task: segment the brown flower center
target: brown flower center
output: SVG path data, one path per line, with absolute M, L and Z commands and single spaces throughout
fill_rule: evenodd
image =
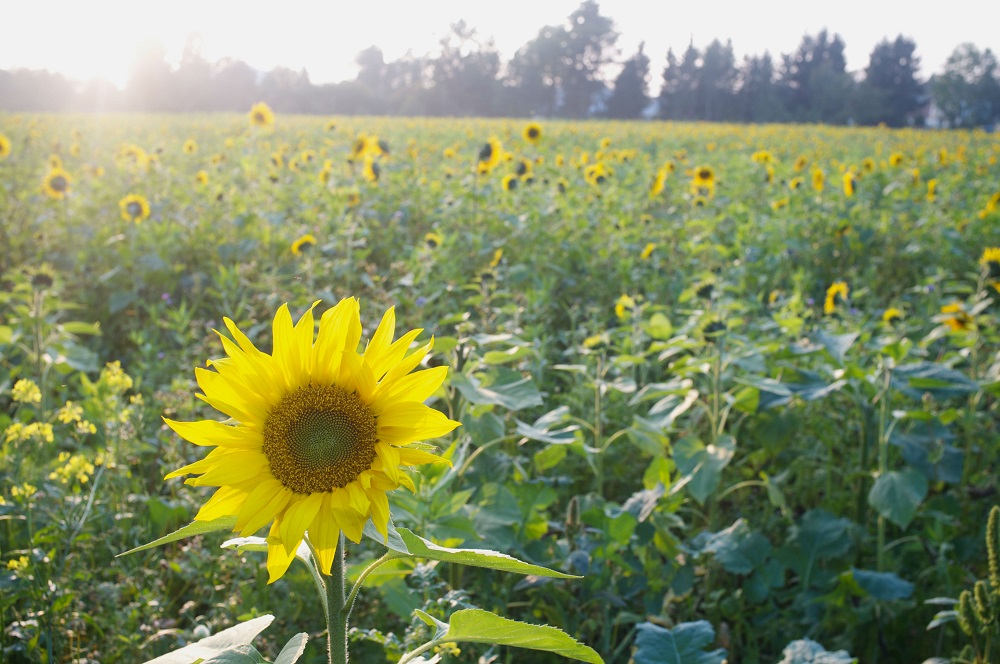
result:
M 369 406 L 361 401 L 357 394 L 334 386 L 317 386 L 309 385 L 286 396 L 270 411 L 263 430 L 263 451 L 269 462 L 271 472 L 286 488 L 298 493 L 325 492 L 348 484 L 364 471 L 370 469 L 376 455 L 375 446 L 378 441 L 376 419 Z

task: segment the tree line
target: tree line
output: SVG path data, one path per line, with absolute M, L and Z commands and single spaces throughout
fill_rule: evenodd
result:
M 618 33 L 611 18 L 602 14 L 596 0 L 586 0 L 560 25 L 544 27 L 505 63 L 491 39 L 483 39 L 463 21 L 453 24 L 434 55 L 407 54 L 388 63 L 376 45 L 364 50 L 355 59 L 358 71 L 355 79 L 331 84 L 312 84 L 307 72 L 280 67 L 263 73 L 236 59 L 206 62 L 195 39 L 190 39 L 176 68 L 167 64 L 163 47 L 150 47 L 136 58 L 123 91 L 100 79 L 81 85 L 52 72 L 20 69 L 0 72 L 0 108 L 11 111 L 146 111 L 169 112 L 244 111 L 255 101 L 265 101 L 279 113 L 463 116 L 648 118 L 743 122 L 811 122 L 918 126 L 928 122 L 954 127 L 985 126 L 1000 121 L 1000 71 L 993 51 L 962 43 L 953 51 L 941 73 L 921 82 L 916 43 L 903 35 L 877 43 L 863 72 L 847 72 L 843 38 L 825 31 L 804 36 L 794 53 L 750 55 L 737 62 L 731 41 L 714 40 L 702 49 L 691 43 L 682 53 L 666 52 L 659 95 L 650 96 L 650 84 L 655 74 L 644 44 L 624 60 L 616 47 Z

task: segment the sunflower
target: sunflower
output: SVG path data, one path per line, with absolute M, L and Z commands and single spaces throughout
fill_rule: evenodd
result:
M 799 172 L 803 171 L 808 164 L 808 159 L 803 155 L 798 156 L 793 165 L 795 172 Z
M 45 176 L 42 186 L 43 192 L 53 199 L 63 199 L 70 190 L 71 179 L 68 173 L 61 168 L 54 168 Z
M 979 261 L 980 265 L 984 268 L 988 278 L 995 280 L 1000 279 L 1000 247 L 990 247 L 984 249 Z
M 954 303 L 941 307 L 940 312 L 949 316 L 944 319 L 944 323 L 953 331 L 958 332 L 970 329 L 973 324 L 973 319 L 965 310 L 961 303 Z
M 871 173 L 875 171 L 876 166 L 875 162 L 872 158 L 868 157 L 862 161 L 862 170 L 867 173 Z
M 812 185 L 814 189 L 817 193 L 821 193 L 824 189 L 825 181 L 825 173 L 820 169 L 818 168 L 812 171 Z
M 145 197 L 135 194 L 129 194 L 118 202 L 123 220 L 132 222 L 138 224 L 150 216 L 150 206 L 148 201 Z
M 929 202 L 934 202 L 937 196 L 936 192 L 938 181 L 935 177 L 927 181 L 927 187 L 926 200 Z
M 312 234 L 304 234 L 294 241 L 291 246 L 291 253 L 296 256 L 301 256 L 318 242 Z
M 207 184 L 209 179 L 207 171 L 201 170 L 196 173 L 195 178 L 196 183 L 203 186 Z
M 843 176 L 843 189 L 845 196 L 852 197 L 856 191 L 856 175 L 851 171 L 846 171 Z
M 701 166 L 694 169 L 691 185 L 692 193 L 696 194 L 704 192 L 711 196 L 713 192 L 716 183 L 714 171 L 710 166 Z
M 896 152 L 890 155 L 889 162 L 892 167 L 898 167 L 902 165 L 905 160 L 905 156 L 901 153 Z
M 798 190 L 802 185 L 804 181 L 802 177 L 795 177 L 789 181 L 788 185 L 791 190 Z
M 584 173 L 584 178 L 591 186 L 598 186 L 604 183 L 609 176 L 613 174 L 612 170 L 601 161 L 585 166 Z
M 648 260 L 651 256 L 656 248 L 657 244 L 650 242 L 645 245 L 643 250 L 640 255 L 640 260 Z
M 184 154 L 191 155 L 196 154 L 198 150 L 198 145 L 193 139 L 189 139 L 184 142 L 182 150 Z
M 624 320 L 629 316 L 631 311 L 636 308 L 636 300 L 627 294 L 622 294 L 617 300 L 614 308 L 617 319 Z
M 788 197 L 784 197 L 771 202 L 771 208 L 776 211 L 786 207 L 789 205 L 790 200 Z
M 406 351 L 422 330 L 412 330 L 393 343 L 396 316 L 390 307 L 362 353 L 357 352 L 362 330 L 358 300 L 348 297 L 322 315 L 315 340 L 313 306 L 294 325 L 286 304 L 277 311 L 273 323 L 273 353 L 263 353 L 227 318 L 223 319 L 235 342 L 219 334 L 228 357 L 211 363 L 213 370 L 195 369 L 203 400 L 234 421 L 164 422 L 182 437 L 195 444 L 215 447 L 205 458 L 168 474 L 166 479 L 193 474 L 186 484 L 219 487 L 194 518 L 200 522 L 236 515 L 234 531 L 246 536 L 269 524 L 267 569 L 272 583 L 284 575 L 307 531 L 323 573 L 330 573 L 340 533 L 358 543 L 368 518 L 386 538 L 389 516 L 387 492 L 402 486 L 415 490 L 412 480 L 400 467 L 439 462 L 441 457 L 407 445 L 413 442 L 445 435 L 460 424 L 422 403 L 445 381 L 446 365 L 410 374 L 431 350 L 432 341 L 406 357 Z
M 330 120 L 326 123 L 325 127 L 325 131 L 332 131 L 336 129 L 337 125 L 336 121 L 334 120 Z
M 0 133 L 0 160 L 6 159 L 11 153 L 11 140 L 6 136 Z
M 518 180 L 518 176 L 515 174 L 508 174 L 503 177 L 501 184 L 504 191 L 512 191 L 517 188 Z
M 659 196 L 664 190 L 668 173 L 666 169 L 659 169 L 657 172 L 649 191 L 649 198 L 653 199 Z
M 541 126 L 535 122 L 531 122 L 524 127 L 523 134 L 524 140 L 534 145 L 537 145 L 541 139 L 542 133 Z
M 480 149 L 478 154 L 477 171 L 481 174 L 487 174 L 491 172 L 499 162 L 501 158 L 503 150 L 501 142 L 495 137 L 491 137 Z
M 890 307 L 883 312 L 882 319 L 883 322 L 888 325 L 893 325 L 903 319 L 903 312 L 899 309 L 895 307 Z
M 424 237 L 424 241 L 427 247 L 432 250 L 437 248 L 441 246 L 443 240 L 442 236 L 435 232 L 428 232 Z
M 374 184 L 378 183 L 380 176 L 380 165 L 370 156 L 366 157 L 362 173 L 364 178 L 368 181 Z
M 836 299 L 838 295 L 844 300 L 848 298 L 849 289 L 845 281 L 836 281 L 827 289 L 824 307 L 824 314 L 828 315 L 834 313 L 836 309 Z
M 274 114 L 270 107 L 264 102 L 259 102 L 253 105 L 250 111 L 249 116 L 251 124 L 255 126 L 266 127 L 273 126 L 275 119 Z

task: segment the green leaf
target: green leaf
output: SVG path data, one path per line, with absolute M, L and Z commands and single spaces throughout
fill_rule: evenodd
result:
M 816 341 L 822 345 L 827 351 L 838 363 L 842 363 L 847 352 L 859 336 L 859 333 L 850 333 L 839 335 L 829 335 L 821 330 L 817 336 Z
M 149 661 L 145 664 L 191 664 L 196 661 L 227 663 L 262 662 L 258 655 L 258 659 L 252 659 L 248 651 L 241 653 L 235 649 L 249 645 L 274 620 L 274 616 L 268 614 L 244 622 L 175 651 Z M 229 658 L 214 659 L 224 655 Z
M 654 313 L 643 325 L 644 330 L 651 338 L 661 340 L 666 340 L 671 337 L 673 329 L 670 320 L 662 313 Z
M 705 652 L 705 648 L 712 644 L 715 639 L 714 628 L 706 621 L 679 623 L 672 629 L 667 629 L 648 622 L 642 623 L 636 626 L 637 634 L 635 641 L 636 649 L 633 660 L 635 664 L 722 664 L 726 659 L 726 651 L 722 649 Z
M 13 339 L 13 331 L 11 327 L 7 326 L 0 325 L 0 345 L 6 345 L 10 344 Z
M 728 572 L 735 574 L 748 575 L 756 568 L 762 566 L 771 550 L 771 545 L 767 538 L 759 533 L 753 532 L 741 517 L 729 527 L 712 535 L 702 550 L 707 553 L 712 553 L 721 566 Z
M 446 633 L 441 637 L 441 641 L 470 642 L 511 646 L 554 653 L 563 657 L 593 664 L 603 664 L 603 660 L 598 653 L 591 648 L 577 641 L 556 627 L 535 625 L 507 619 L 490 612 L 478 609 L 466 609 L 458 611 L 451 615 Z
M 870 596 L 878 600 L 898 600 L 907 599 L 912 595 L 914 588 L 913 584 L 901 578 L 894 573 L 863 570 L 852 567 L 850 572 L 855 582 Z
M 978 385 L 959 371 L 939 364 L 928 362 L 921 362 L 901 366 L 896 368 L 891 375 L 892 386 L 901 392 L 915 399 L 921 399 L 925 393 L 937 399 L 944 399 L 964 396 L 977 391 Z
M 263 657 L 252 645 L 243 645 L 241 646 L 234 646 L 218 653 L 207 659 L 199 660 L 200 664 L 268 664 Z
M 852 657 L 845 651 L 828 652 L 820 643 L 805 639 L 790 642 L 783 650 L 783 657 L 778 664 L 855 664 L 858 660 Z
M 580 578 L 579 576 L 571 575 L 521 561 L 505 554 L 490 550 L 470 549 L 459 549 L 439 546 L 403 528 L 397 529 L 410 555 L 435 560 L 522 574 L 556 578 Z
M 515 380 L 499 381 L 487 387 L 483 387 L 478 379 L 454 372 L 450 377 L 451 383 L 469 403 L 484 405 L 500 405 L 510 410 L 517 410 L 542 405 L 541 396 L 531 377 L 522 377 Z
M 307 633 L 298 633 L 289 640 L 279 653 L 273 664 L 293 664 L 300 658 L 304 651 L 309 638 Z
M 912 468 L 901 471 L 891 471 L 877 478 L 868 495 L 869 502 L 880 515 L 902 528 L 906 528 L 915 516 L 918 507 L 926 495 L 928 488 L 927 480 L 922 473 Z
M 700 504 L 718 487 L 723 469 L 730 463 L 735 451 L 735 441 L 730 435 L 722 435 L 717 439 L 716 444 L 706 446 L 699 440 L 691 436 L 683 438 L 673 445 L 673 459 L 691 496 Z
M 84 335 L 101 335 L 100 324 L 98 323 L 90 323 L 79 321 L 71 321 L 60 324 L 63 330 L 64 331 L 71 334 Z
M 365 523 L 363 534 L 370 539 L 394 551 L 401 553 L 409 553 L 406 545 L 390 518 L 387 525 L 388 540 L 379 532 L 370 519 Z
M 210 521 L 196 521 L 152 542 L 143 545 L 116 555 L 119 557 L 154 548 L 189 537 L 196 535 L 225 530 L 232 531 L 237 519 L 236 515 L 229 515 Z
M 522 346 L 514 346 L 505 351 L 489 351 L 483 355 L 483 362 L 490 365 L 496 365 L 510 363 L 518 361 L 527 356 L 531 356 L 533 352 L 530 348 Z
M 559 445 L 552 445 L 539 451 L 533 455 L 533 461 L 537 470 L 544 472 L 558 465 L 567 455 L 568 447 Z

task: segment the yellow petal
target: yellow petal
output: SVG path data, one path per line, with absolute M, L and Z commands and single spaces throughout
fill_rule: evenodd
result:
M 313 493 L 305 495 L 296 495 L 282 516 L 281 521 L 280 537 L 285 546 L 287 551 L 294 553 L 300 543 L 306 530 L 315 518 L 324 495 L 323 493 Z
M 268 479 L 256 486 L 248 496 L 242 507 L 234 530 L 239 531 L 241 536 L 251 535 L 258 530 L 272 521 L 285 507 L 292 498 L 293 493 L 285 487 L 277 479 Z
M 181 422 L 163 418 L 164 422 L 182 438 L 194 444 L 202 446 L 215 446 L 231 448 L 255 448 L 260 447 L 262 443 L 258 434 L 243 427 L 230 426 L 220 422 L 209 420 L 204 420 L 193 422 Z
M 379 325 L 366 347 L 364 354 L 366 360 L 371 366 L 375 365 L 380 357 L 387 351 L 392 342 L 395 329 L 395 318 L 394 307 L 390 307 L 385 313 Z
M 200 509 L 193 520 L 198 521 L 211 521 L 218 518 L 237 514 L 248 492 L 240 487 L 222 486 L 213 495 Z
M 389 518 L 389 506 L 387 496 L 385 492 L 377 489 L 372 489 L 367 492 L 371 501 L 372 521 L 378 531 L 387 539 L 387 526 Z
M 378 428 L 380 440 L 387 441 L 389 437 L 395 438 L 400 435 L 404 435 L 409 431 L 413 436 L 412 440 L 419 440 L 438 437 L 448 433 L 458 427 L 460 423 L 449 419 L 442 413 L 422 403 L 412 402 L 402 402 L 391 405 L 378 416 Z
M 382 356 L 377 364 L 372 364 L 366 352 L 366 359 L 372 367 L 373 372 L 377 379 L 386 378 L 391 382 L 406 374 L 419 365 L 423 358 L 433 345 L 433 340 L 404 359 L 406 352 L 412 343 L 423 330 L 419 329 L 414 329 L 404 335 L 390 346 L 386 353 Z
M 398 482 L 400 459 L 400 455 L 398 449 L 388 444 L 379 442 L 375 447 L 377 456 L 382 463 L 381 469 L 388 478 L 394 482 Z
M 340 506 L 332 502 L 331 507 L 339 526 L 343 530 L 345 537 L 356 543 L 360 542 L 363 535 L 363 528 L 368 519 L 368 514 L 361 515 L 352 509 Z
M 235 324 L 230 318 L 224 317 L 224 323 L 240 347 L 247 355 L 255 358 L 263 355 L 249 339 Z
M 275 520 L 271 527 L 267 540 L 268 547 L 267 568 L 269 575 L 268 585 L 279 579 L 283 576 L 294 559 L 296 549 L 292 549 L 290 554 L 283 544 L 278 534 L 280 527 L 279 520 Z
M 252 479 L 262 474 L 270 475 L 268 468 L 268 460 L 263 453 L 241 450 L 229 457 L 229 459 L 218 463 L 190 483 L 196 486 L 218 486 L 231 485 Z
M 319 511 L 308 529 L 308 536 L 316 552 L 321 571 L 326 575 L 330 574 L 341 531 L 330 504 L 330 494 L 324 494 Z
M 444 463 L 452 466 L 451 461 L 443 457 L 419 449 L 404 447 L 399 447 L 395 448 L 399 454 L 399 461 L 400 465 L 409 466 L 422 465 L 436 463 Z
M 342 359 L 341 375 L 336 385 L 344 389 L 356 391 L 362 402 L 369 403 L 376 386 L 375 380 L 370 368 L 364 362 L 361 356 L 354 352 L 345 352 Z
M 447 376 L 448 366 L 440 366 L 410 374 L 391 382 L 383 380 L 371 403 L 373 410 L 377 415 L 390 406 L 399 402 L 423 402 L 439 388 Z
M 321 317 L 319 330 L 313 349 L 313 383 L 320 385 L 332 385 L 340 375 L 341 358 L 349 339 L 356 329 L 357 336 L 350 350 L 356 351 L 361 327 L 358 301 L 353 298 L 344 298 L 334 307 L 326 311 Z

